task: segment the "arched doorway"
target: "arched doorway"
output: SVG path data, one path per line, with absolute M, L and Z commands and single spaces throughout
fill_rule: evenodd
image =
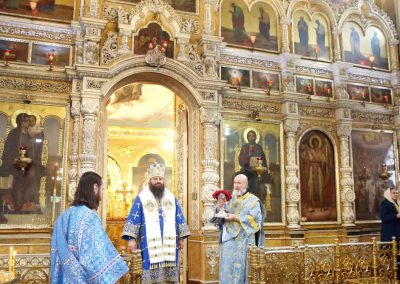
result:
M 172 191 L 178 199 L 188 220 L 188 211 L 187 188 L 188 181 L 187 166 L 188 132 L 188 107 L 178 94 L 159 84 L 136 82 L 124 86 L 116 90 L 106 99 L 104 103 L 107 114 L 103 121 L 107 120 L 107 127 L 105 135 L 107 143 L 107 205 L 106 210 L 107 232 L 117 248 L 122 249 L 127 244 L 119 238 L 126 218 L 129 213 L 133 200 L 147 182 L 147 167 L 155 161 L 164 164 L 166 168 L 166 174 L 165 179 L 166 187 Z M 182 283 L 186 282 L 186 250 L 181 257 L 181 275 Z

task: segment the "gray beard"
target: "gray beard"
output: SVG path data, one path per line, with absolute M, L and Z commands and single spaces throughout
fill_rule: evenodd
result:
M 239 197 L 243 195 L 246 191 L 247 190 L 241 191 L 234 189 L 233 190 L 232 195 L 235 197 Z

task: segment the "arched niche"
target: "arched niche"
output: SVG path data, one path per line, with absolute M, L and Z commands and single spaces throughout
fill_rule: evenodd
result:
M 311 129 L 302 134 L 298 142 L 298 146 L 299 182 L 301 198 L 300 205 L 301 219 L 303 223 L 327 222 L 334 223 L 338 221 L 340 213 L 339 210 L 339 197 L 337 189 L 338 188 L 337 171 L 336 165 L 337 157 L 332 137 L 326 133 L 321 129 Z

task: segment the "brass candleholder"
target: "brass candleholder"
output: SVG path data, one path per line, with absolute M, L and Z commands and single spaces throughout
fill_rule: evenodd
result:
M 267 171 L 267 168 L 262 165 L 263 161 L 261 157 L 257 157 L 257 164 L 254 168 L 253 166 L 252 168 L 257 174 L 259 180 L 261 181 L 261 178 L 263 174 Z
M 388 180 L 391 176 L 393 174 L 387 171 L 387 166 L 384 162 L 381 167 L 382 170 L 380 174 L 379 175 L 379 176 L 384 182 L 385 187 L 386 189 L 388 184 Z

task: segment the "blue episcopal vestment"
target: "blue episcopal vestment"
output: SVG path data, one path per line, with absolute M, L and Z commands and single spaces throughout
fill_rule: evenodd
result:
M 114 283 L 124 275 L 128 270 L 126 263 L 120 256 L 105 232 L 98 214 L 94 211 L 83 205 L 70 207 L 59 217 L 55 223 L 51 245 L 51 284 L 72 284 L 94 283 L 105 284 Z
M 178 202 L 171 192 L 165 189 L 162 200 L 158 202 L 147 185 L 135 199 L 122 233 L 122 238 L 126 240 L 136 239 L 140 247 L 142 258 L 142 284 L 169 282 L 179 283 L 178 239 L 188 237 L 190 232 Z
M 261 248 L 264 244 L 264 237 L 263 224 L 264 216 L 261 202 L 256 196 L 246 191 L 242 196 L 232 198 L 229 202 L 226 210 L 235 215 L 238 221 L 224 222 L 223 227 L 221 245 L 220 265 L 219 269 L 220 275 L 220 284 L 247 284 L 247 246 L 257 244 Z

